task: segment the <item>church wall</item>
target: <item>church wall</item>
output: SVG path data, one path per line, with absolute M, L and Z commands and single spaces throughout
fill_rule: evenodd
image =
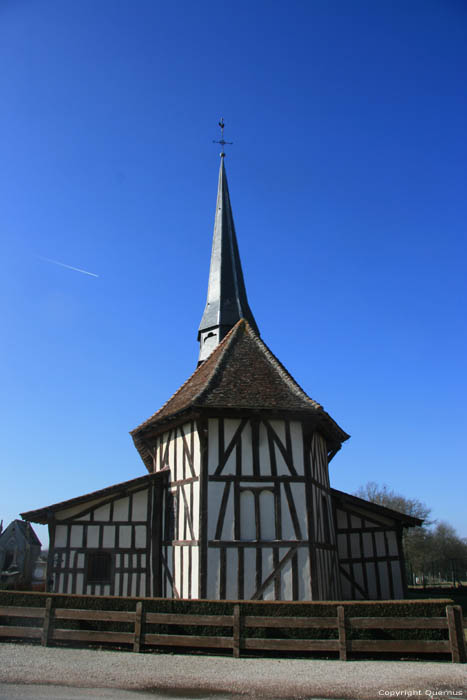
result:
M 182 425 L 177 426 L 165 432 L 156 438 L 152 449 L 153 467 L 154 472 L 169 468 L 168 499 L 161 553 L 161 562 L 163 574 L 162 595 L 166 597 L 195 598 L 199 596 L 199 517 L 201 454 L 198 427 L 195 421 L 188 421 Z
M 403 556 L 401 545 L 401 534 L 397 522 L 373 512 L 363 513 L 362 509 L 336 505 L 335 514 L 339 559 L 339 567 L 343 599 L 357 600 L 366 599 L 404 599 Z
M 327 466 L 326 441 L 317 433 L 309 438 L 305 437 L 300 421 L 242 418 L 213 418 L 208 420 L 207 466 L 207 497 L 206 598 L 305 600 L 339 598 L 339 587 L 331 573 L 336 570 L 337 562 Z
M 155 485 L 151 483 L 125 494 L 119 493 L 98 502 L 94 499 L 73 508 L 57 512 L 55 519 L 50 525 L 50 546 L 48 568 L 48 589 L 60 593 L 133 596 L 153 595 L 152 549 L 154 541 L 154 526 L 157 519 L 155 511 Z

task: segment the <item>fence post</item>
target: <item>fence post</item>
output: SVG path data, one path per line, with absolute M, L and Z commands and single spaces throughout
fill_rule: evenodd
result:
M 466 654 L 464 638 L 463 624 L 462 611 L 461 607 L 457 605 L 456 606 L 446 605 L 446 611 L 449 633 L 449 637 L 451 650 L 452 662 L 457 663 L 466 663 Z
M 134 629 L 134 633 L 133 652 L 140 652 L 141 640 L 142 627 L 143 609 L 143 605 L 142 601 L 136 602 L 135 618 Z
M 240 605 L 236 604 L 233 610 L 233 658 L 240 658 L 240 644 L 241 622 L 241 618 Z
M 345 611 L 344 606 L 337 606 L 337 623 L 339 638 L 339 659 L 342 661 L 347 661 L 348 642 L 347 641 L 347 624 L 345 616 Z
M 44 621 L 42 630 L 41 641 L 42 646 L 47 646 L 51 635 L 51 628 L 53 612 L 52 607 L 52 598 L 48 597 L 46 600 Z

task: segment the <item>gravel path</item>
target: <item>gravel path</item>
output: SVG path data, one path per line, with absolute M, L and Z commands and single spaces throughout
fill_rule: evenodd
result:
M 325 660 L 265 659 L 254 658 L 236 659 L 226 657 L 143 653 L 45 647 L 23 644 L 5 643 L 0 645 L 0 682 L 15 684 L 45 684 L 91 688 L 115 688 L 133 690 L 157 690 L 171 697 L 203 697 L 210 693 L 227 697 L 233 694 L 241 694 L 248 698 L 350 698 L 359 700 L 401 697 L 467 698 L 467 665 L 444 662 L 347 661 Z

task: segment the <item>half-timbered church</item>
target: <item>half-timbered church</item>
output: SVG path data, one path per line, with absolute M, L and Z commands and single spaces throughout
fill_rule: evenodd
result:
M 329 464 L 349 436 L 317 402 L 309 397 L 262 340 L 246 295 L 222 152 L 221 156 L 207 302 L 198 333 L 200 347 L 197 369 L 160 409 L 130 433 L 148 473 L 142 477 L 21 515 L 26 520 L 49 525 L 48 589 L 55 592 L 221 599 L 316 600 L 402 598 L 405 590 L 402 530 L 421 521 L 330 488 Z

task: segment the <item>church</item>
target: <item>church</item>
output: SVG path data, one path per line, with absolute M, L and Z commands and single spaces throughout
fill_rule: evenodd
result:
M 402 545 L 403 528 L 420 525 L 422 521 L 331 488 L 328 467 L 349 435 L 304 391 L 264 343 L 247 299 L 222 151 L 220 165 L 207 301 L 198 333 L 200 347 L 197 369 L 165 404 L 130 434 L 148 473 L 138 478 L 23 514 L 24 521 L 48 524 L 50 540 L 47 574 L 47 590 L 61 593 L 201 599 L 312 601 L 333 600 L 403 599 L 406 586 Z

